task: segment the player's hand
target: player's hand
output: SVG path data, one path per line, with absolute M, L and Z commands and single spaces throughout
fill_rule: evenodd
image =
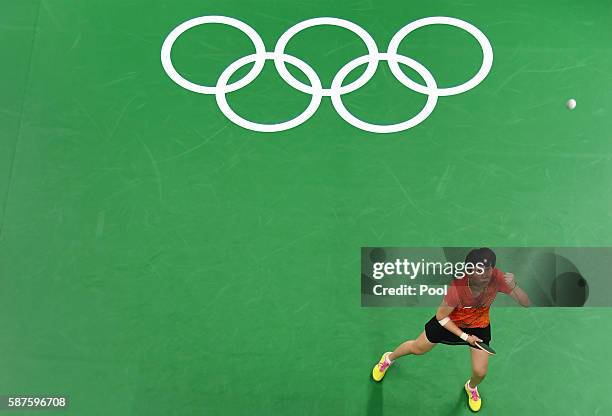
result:
M 510 287 L 514 287 L 516 283 L 514 279 L 514 274 L 512 273 L 504 273 L 504 279 L 505 281 Z
M 483 342 L 482 340 L 474 335 L 468 335 L 468 337 L 467 341 L 470 345 L 475 346 L 476 346 L 475 343 L 478 342 Z

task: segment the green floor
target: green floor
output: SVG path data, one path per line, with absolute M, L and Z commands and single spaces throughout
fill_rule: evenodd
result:
M 328 1 L 286 2 L 267 0 L 93 2 L 21 0 L 0 6 L 0 325 L 0 395 L 68 395 L 70 415 L 320 415 L 469 415 L 460 389 L 470 373 L 467 349 L 439 346 L 427 356 L 401 359 L 381 385 L 372 383 L 368 374 L 381 353 L 418 334 L 433 309 L 360 307 L 360 246 L 612 246 L 612 141 L 612 7 L 608 1 L 516 1 L 508 4 L 486 1 Z M 465 94 L 442 98 L 428 120 L 411 130 L 391 135 L 368 134 L 343 122 L 326 98 L 314 118 L 290 131 L 274 134 L 255 133 L 231 124 L 218 109 L 214 97 L 191 93 L 174 84 L 162 70 L 159 54 L 164 37 L 177 25 L 195 16 L 216 14 L 233 16 L 258 30 L 269 51 L 287 27 L 317 15 L 341 17 L 362 25 L 383 49 L 398 28 L 421 17 L 443 15 L 466 19 L 487 34 L 495 52 L 494 68 L 483 83 Z M 484 415 L 612 415 L 609 349 L 612 308 L 492 309 L 494 357 L 482 389 Z M 482 56 L 474 40 L 458 29 L 441 27 L 418 30 L 399 49 L 428 67 L 442 87 L 464 82 L 477 70 Z M 195 79 L 213 85 L 223 68 L 253 49 L 238 32 L 216 25 L 184 34 L 174 52 L 178 68 Z M 285 85 L 270 63 L 251 86 L 229 95 L 237 112 L 260 122 L 278 122 L 302 111 L 310 98 Z M 413 116 L 426 99 L 400 86 L 383 65 L 371 82 L 345 99 L 355 113 L 375 123 L 399 122 Z M 287 50 L 312 64 L 327 86 L 340 67 L 366 50 L 350 33 L 326 26 L 302 33 Z M 573 112 L 564 107 L 572 96 L 579 104 Z

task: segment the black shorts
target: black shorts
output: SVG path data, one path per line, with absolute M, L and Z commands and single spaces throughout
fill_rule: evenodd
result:
M 471 345 L 464 341 L 462 339 L 441 326 L 435 316 L 425 324 L 425 333 L 428 340 L 433 343 L 441 343 L 449 345 Z M 460 328 L 469 335 L 474 335 L 482 340 L 488 345 L 490 345 L 491 339 L 491 329 L 489 324 L 486 328 Z

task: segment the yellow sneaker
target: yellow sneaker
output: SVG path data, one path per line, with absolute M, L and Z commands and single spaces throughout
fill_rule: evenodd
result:
M 477 387 L 472 389 L 469 385 L 470 379 L 465 383 L 464 387 L 468 397 L 468 404 L 470 409 L 475 412 L 479 411 L 481 407 L 482 401 L 479 395 Z
M 389 360 L 388 356 L 392 352 L 387 352 L 382 355 L 380 360 L 374 367 L 372 371 L 372 376 L 374 380 L 378 382 L 382 380 L 387 370 L 393 362 Z

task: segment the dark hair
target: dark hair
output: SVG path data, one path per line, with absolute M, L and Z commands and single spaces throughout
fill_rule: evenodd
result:
M 474 249 L 469 252 L 466 257 L 465 261 L 473 264 L 482 263 L 486 266 L 495 267 L 496 261 L 496 255 L 491 249 L 487 248 L 477 248 L 479 249 Z

